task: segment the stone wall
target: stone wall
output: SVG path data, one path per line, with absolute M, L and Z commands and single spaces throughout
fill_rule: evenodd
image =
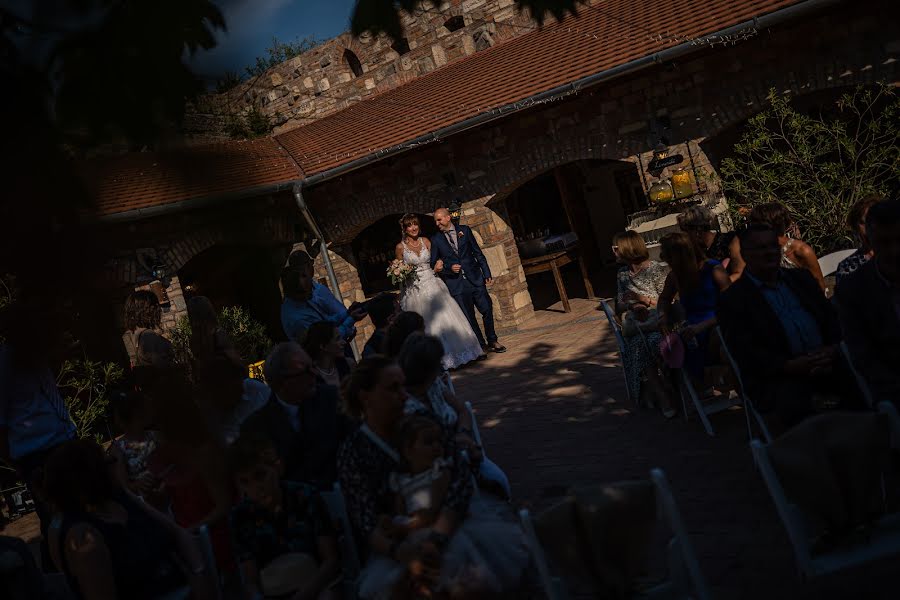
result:
M 504 40 L 533 31 L 534 23 L 527 15 L 517 13 L 513 0 L 453 0 L 426 6 L 412 13 L 401 12 L 404 38 L 394 41 L 384 35 L 364 34 L 357 38 L 345 33 L 269 70 L 262 76 L 248 80 L 226 93 L 209 95 L 200 99 L 185 121 L 185 132 L 197 143 L 226 136 L 226 115 L 244 113 L 255 107 L 272 119 L 275 134 L 295 128 L 343 109 L 371 95 L 394 88 L 422 75 Z

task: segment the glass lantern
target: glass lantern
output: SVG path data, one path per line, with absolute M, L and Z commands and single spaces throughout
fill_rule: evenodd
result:
M 672 173 L 671 180 L 672 186 L 674 190 L 674 195 L 676 199 L 683 199 L 694 195 L 694 179 L 690 170 L 685 168 L 678 168 Z
M 651 186 L 648 194 L 652 203 L 659 204 L 669 202 L 674 199 L 674 191 L 671 183 L 667 180 L 659 180 Z

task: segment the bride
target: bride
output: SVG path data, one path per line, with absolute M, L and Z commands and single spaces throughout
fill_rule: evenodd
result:
M 443 344 L 446 352 L 442 362 L 445 369 L 452 369 L 485 356 L 481 346 L 466 317 L 455 300 L 451 297 L 445 283 L 435 275 L 430 265 L 430 255 L 431 241 L 426 237 L 421 237 L 418 217 L 413 214 L 405 214 L 400 221 L 403 237 L 396 247 L 396 258 L 416 268 L 417 279 L 401 288 L 400 303 L 403 310 L 419 313 L 424 319 L 426 326 L 426 333 L 438 337 Z

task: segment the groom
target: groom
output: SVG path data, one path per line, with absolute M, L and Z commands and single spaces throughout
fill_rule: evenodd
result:
M 486 260 L 470 228 L 464 225 L 454 226 L 449 210 L 445 208 L 439 208 L 434 213 L 435 222 L 440 232 L 431 237 L 431 265 L 435 272 L 444 280 L 450 293 L 465 314 L 483 349 L 495 352 L 505 352 L 506 348 L 499 343 L 494 327 L 492 303 L 485 285 L 492 285 L 492 277 Z M 487 343 L 476 321 L 475 306 L 482 315 Z

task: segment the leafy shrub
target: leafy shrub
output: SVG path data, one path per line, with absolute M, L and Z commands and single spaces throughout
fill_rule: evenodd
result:
M 266 48 L 266 55 L 262 57 L 256 57 L 256 63 L 245 68 L 247 75 L 254 77 L 261 75 L 271 68 L 305 52 L 321 44 L 323 42 L 314 36 L 308 36 L 302 39 L 298 38 L 292 42 L 279 42 L 277 37 L 273 36 L 272 41 L 272 45 Z
M 238 306 L 221 308 L 218 315 L 219 324 L 226 332 L 243 359 L 249 363 L 256 362 L 265 358 L 273 346 L 273 342 L 269 337 L 264 326 L 250 316 L 246 310 Z M 185 315 L 178 320 L 175 327 L 168 333 L 175 350 L 175 359 L 178 364 L 189 368 L 193 359 L 190 345 L 191 335 L 191 330 L 189 318 Z
M 102 363 L 86 359 L 68 360 L 63 363 L 57 376 L 57 383 L 67 409 L 76 427 L 78 437 L 95 439 L 100 444 L 109 438 L 105 420 L 108 413 L 110 399 L 109 390 L 124 379 L 124 370 L 115 363 Z
M 248 139 L 255 138 L 267 135 L 271 132 L 272 124 L 270 118 L 257 107 L 253 106 L 244 115 L 236 114 L 229 115 L 226 120 L 226 130 L 230 137 L 234 139 Z
M 900 99 L 893 89 L 880 85 L 877 89 L 858 88 L 838 99 L 836 118 L 808 116 L 799 112 L 790 105 L 790 98 L 770 90 L 768 109 L 750 119 L 745 132 L 734 148 L 735 155 L 724 160 L 721 167 L 722 180 L 729 197 L 733 220 L 738 224 L 754 205 L 776 201 L 786 206 L 806 241 L 821 254 L 848 247 L 854 243 L 844 226 L 850 209 L 861 197 L 873 192 L 886 193 L 900 182 Z
M 216 93 L 221 94 L 227 92 L 236 87 L 243 81 L 242 77 L 237 72 L 229 70 L 225 72 L 221 78 L 216 81 L 215 87 Z

